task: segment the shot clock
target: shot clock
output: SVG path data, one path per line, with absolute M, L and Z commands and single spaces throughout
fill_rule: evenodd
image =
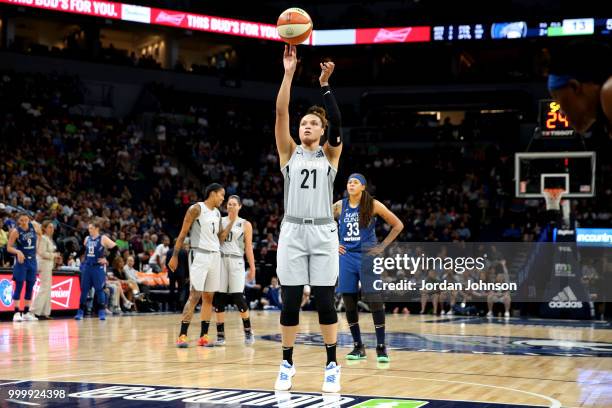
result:
M 541 131 L 541 136 L 545 137 L 555 138 L 574 137 L 574 131 L 571 127 L 566 117 L 562 112 L 558 103 L 553 100 L 540 100 L 540 107 L 539 124 Z

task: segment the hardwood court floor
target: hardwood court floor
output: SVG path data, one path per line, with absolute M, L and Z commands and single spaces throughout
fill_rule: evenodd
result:
M 350 349 L 347 322 L 341 314 L 340 327 L 346 345 L 338 349 L 342 373 L 342 394 L 372 395 L 554 406 L 559 400 L 563 407 L 612 407 L 612 331 L 609 325 L 604 328 L 527 325 L 491 323 L 481 319 L 480 324 L 444 322 L 443 317 L 392 315 L 387 316 L 388 340 L 397 349 L 390 349 L 391 363 L 383 367 L 376 363 L 374 350 L 368 348 L 368 360 L 350 364 L 343 357 Z M 257 340 L 254 346 L 244 346 L 241 322 L 237 313 L 231 312 L 226 315 L 227 346 L 203 349 L 195 346 L 200 322 L 195 319 L 190 328 L 190 349 L 176 349 L 174 344 L 179 328 L 179 314 L 143 315 L 112 317 L 103 322 L 93 318 L 78 322 L 71 319 L 59 319 L 44 322 L 0 323 L 0 380 L 46 380 L 271 390 L 280 360 L 280 344 L 274 335 L 279 333 L 278 312 L 253 312 L 252 319 Z M 296 344 L 294 359 L 297 369 L 293 391 L 319 392 L 323 376 L 324 352 L 319 337 L 308 335 L 318 333 L 317 316 L 312 311 L 301 314 L 301 340 L 312 344 Z M 360 314 L 362 330 L 367 341 L 372 339 L 373 327 L 370 314 Z M 592 356 L 562 356 L 540 355 L 548 350 L 578 353 L 585 350 Z M 478 354 L 488 346 L 497 347 L 495 354 Z M 210 330 L 214 337 L 214 322 Z M 266 340 L 260 336 L 273 336 Z

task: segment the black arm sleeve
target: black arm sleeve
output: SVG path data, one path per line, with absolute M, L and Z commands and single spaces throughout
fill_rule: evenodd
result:
M 328 140 L 331 146 L 339 146 L 342 142 L 341 115 L 340 111 L 335 98 L 329 86 L 322 86 L 321 90 L 323 97 L 324 105 L 328 115 L 328 130 L 327 134 Z
M 109 250 L 109 260 L 112 262 L 115 258 L 116 257 L 118 252 L 119 252 L 119 248 L 116 244 L 114 247 Z

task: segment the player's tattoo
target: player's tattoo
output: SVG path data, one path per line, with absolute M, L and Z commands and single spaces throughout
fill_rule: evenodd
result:
M 175 244 L 174 250 L 176 255 L 182 248 L 185 239 L 190 229 L 193 222 L 200 214 L 200 209 L 198 205 L 192 205 L 187 211 L 183 222 L 183 226 Z

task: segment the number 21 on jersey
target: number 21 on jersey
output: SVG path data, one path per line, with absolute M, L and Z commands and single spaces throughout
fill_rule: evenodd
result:
M 312 189 L 316 189 L 316 180 L 317 176 L 316 173 L 316 169 L 313 169 L 309 171 L 308 169 L 302 169 L 301 174 L 305 176 L 301 184 L 301 188 L 303 189 L 307 189 L 311 188 L 309 185 L 308 180 L 309 182 L 309 176 L 312 175 Z

